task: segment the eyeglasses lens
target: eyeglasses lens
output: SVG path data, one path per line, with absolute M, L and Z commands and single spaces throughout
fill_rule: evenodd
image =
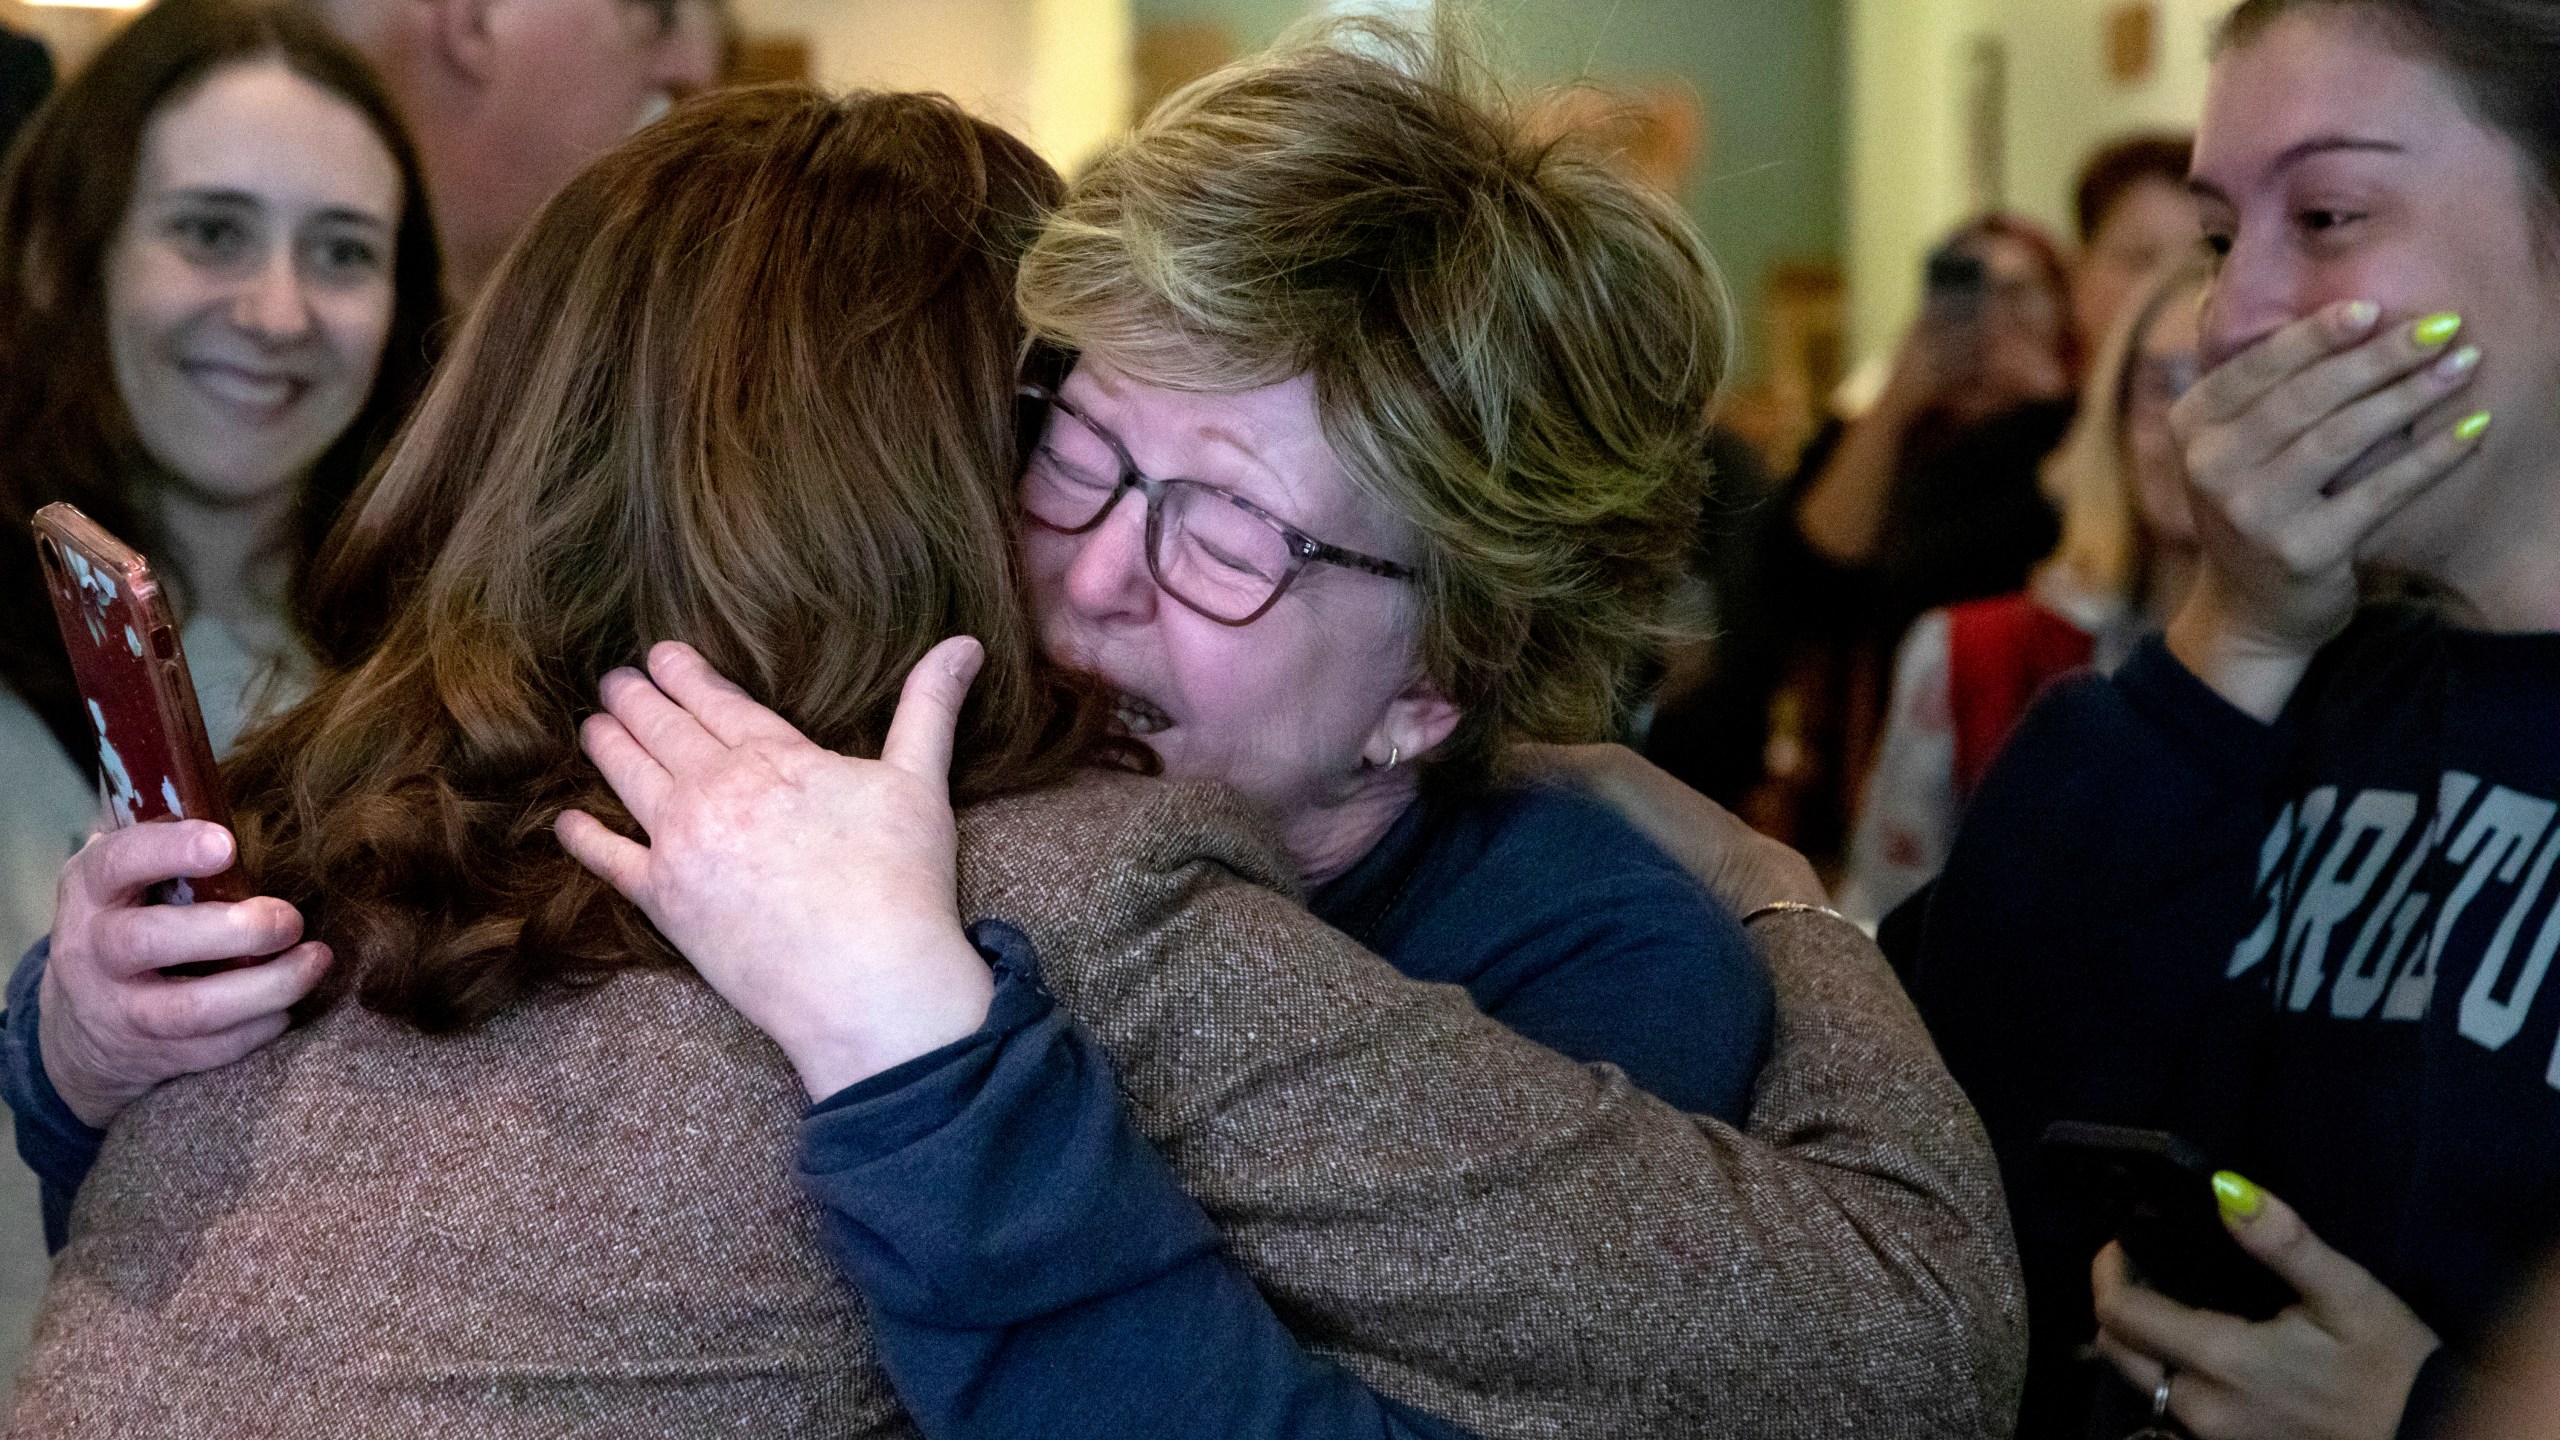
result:
M 1154 547 L 1149 559 L 1158 583 L 1189 606 L 1220 620 L 1242 622 L 1258 613 L 1288 576 L 1293 558 L 1289 537 L 1215 488 L 1195 482 L 1174 480 L 1146 484 L 1155 494 L 1141 502 L 1158 508 L 1149 518 Z M 1033 519 L 1058 531 L 1079 532 L 1095 523 L 1118 489 L 1123 467 L 1117 450 L 1084 420 L 1053 406 L 1041 439 L 1024 473 L 1023 504 Z
M 1216 489 L 1191 482 L 1171 481 L 1162 488 L 1155 566 L 1166 588 L 1196 608 L 1222 620 L 1240 621 L 1257 613 L 1289 575 L 1291 555 L 1287 537 Z
M 1067 411 L 1051 407 L 1040 441 L 1024 474 L 1023 501 L 1032 517 L 1060 530 L 1078 530 L 1092 523 L 1115 492 L 1122 468 L 1116 452 L 1100 435 Z

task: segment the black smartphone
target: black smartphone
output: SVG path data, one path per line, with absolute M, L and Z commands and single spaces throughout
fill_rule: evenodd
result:
M 1988 285 L 1987 266 L 1979 256 L 1957 246 L 1946 246 L 1932 253 L 1926 261 L 1925 288 L 1927 302 L 1953 317 L 1966 320 L 1978 318 Z
M 2119 1240 L 2139 1282 L 2183 1304 L 2258 1321 L 2269 1319 L 2297 1301 L 2298 1296 L 2282 1279 L 2239 1246 L 2222 1221 L 2212 1185 L 2214 1167 L 2197 1147 L 2168 1132 L 2077 1122 L 2059 1122 L 2049 1126 L 2040 1138 L 2041 1159 L 2056 1190 L 2100 1231 Z

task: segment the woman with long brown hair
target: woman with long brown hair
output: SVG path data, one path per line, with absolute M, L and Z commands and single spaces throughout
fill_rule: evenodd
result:
M 1807 1435 L 1915 1408 L 1962 1434 L 1997 1430 L 2015 1349 L 1998 1215 L 1970 1121 L 1871 952 L 1840 922 L 1790 909 L 1761 925 L 1782 1018 L 1746 1132 L 1694 1118 L 1486 1019 L 1458 989 L 1411 983 L 1288 900 L 1286 863 L 1260 826 L 1223 795 L 1116 772 L 1092 697 L 1037 661 L 1016 589 L 1013 271 L 1058 182 L 1020 143 L 936 100 L 761 91 L 691 105 L 582 176 L 536 222 L 322 567 L 322 592 L 383 619 L 380 642 L 251 741 L 234 770 L 242 853 L 272 898 L 178 915 L 116 903 L 145 869 L 206 863 L 222 836 L 192 824 L 108 836 L 75 862 L 40 1006 L 13 995 L 8 1061 L 59 1081 L 96 1157 L 72 1219 L 16 1422 L 46 1433 L 642 1430 L 884 1434 L 901 1422 L 873 1345 L 922 1420 L 952 1419 L 937 1378 L 900 1370 L 896 1336 L 937 1283 L 844 1292 L 821 1244 L 860 1215 L 822 1216 L 791 1184 L 794 1131 L 826 1127 L 893 1171 L 937 1097 L 895 1092 L 899 1061 L 955 1043 L 999 1063 L 1018 1034 L 1077 1025 L 1079 1064 L 1117 1072 L 1104 1142 L 1149 1164 L 1150 1263 L 1221 1288 L 1216 1320 L 1274 1362 L 1279 1411 L 1512 1433 L 1666 1429 L 1701 1411 Z M 665 847 L 703 835 L 644 781 L 627 813 L 575 748 L 589 694 L 643 689 L 621 664 L 738 675 L 755 715 L 693 737 L 735 803 L 770 773 L 861 788 L 914 764 L 943 823 L 942 761 L 890 743 L 898 687 L 950 685 L 930 644 L 957 631 L 983 656 L 948 755 L 960 856 L 921 925 L 876 833 L 816 831 L 789 861 L 835 865 L 829 922 L 795 958 L 866 1003 L 840 1046 L 719 967 L 720 983 L 778 1050 L 675 960 L 707 935 L 674 913 L 627 905 L 555 846 L 572 810 Z M 323 942 L 337 958 L 312 1022 L 223 1070 L 101 1087 L 99 1054 L 167 1023 L 115 1029 L 119 988 L 242 1017 L 316 972 Z M 283 951 L 307 917 L 320 941 L 225 976 L 162 982 L 133 965 Z M 907 1208 L 967 1225 L 989 1196 L 934 1187 Z M 1832 1344 L 1891 1352 L 1808 1395 Z M 1139 1397 L 1179 1421 L 1220 1391 Z M 994 1308 L 1060 1299 L 1023 1276 Z M 713 900 L 761 895 L 744 872 L 708 886 Z M 43 1110 L 41 1085 L 11 1083 L 13 1107 Z

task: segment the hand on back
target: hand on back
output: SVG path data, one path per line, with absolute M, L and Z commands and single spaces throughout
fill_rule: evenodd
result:
M 2444 319 L 2376 330 L 2378 310 L 2362 301 L 2332 306 L 2275 333 L 2209 373 L 2173 409 L 2171 419 L 2184 447 L 2204 561 L 2190 598 L 2169 629 L 2168 642 L 2179 660 L 2241 709 L 2265 721 L 2279 713 L 2318 649 L 2344 629 L 2356 609 L 2358 548 L 2378 527 L 2477 449 L 2486 412 L 2422 425 L 2423 417 L 2477 374 L 2477 349 L 2451 346 L 2459 325 Z
M 1522 746 L 1521 758 L 1532 767 L 1564 779 L 1614 810 L 1676 861 L 1738 918 L 1779 902 L 1828 906 L 1829 898 L 1811 864 L 1794 849 L 1751 828 L 1728 810 L 1625 747 L 1611 744 Z
M 325 944 L 300 941 L 304 921 L 296 908 L 279 899 L 260 897 L 234 903 L 146 904 L 148 889 L 167 880 L 215 875 L 230 865 L 234 841 L 224 828 L 200 820 L 140 825 L 96 835 L 66 866 L 60 882 L 53 942 L 39 998 L 39 1045 L 47 1077 L 72 1112 L 99 1128 L 164 1080 L 229 1064 L 276 1038 L 288 1025 L 288 1009 L 316 984 L 332 959 Z M 240 960 L 258 961 L 212 974 L 180 978 L 167 969 Z
M 637 905 L 719 993 L 780 1045 L 816 1098 L 972 1033 L 984 1020 L 994 987 L 989 969 L 966 938 L 957 910 L 957 839 L 946 783 L 959 709 L 983 653 L 965 637 L 940 644 L 911 671 L 879 761 L 828 752 L 722 677 L 690 646 L 665 642 L 651 649 L 648 674 L 616 669 L 599 684 L 605 710 L 586 721 L 581 743 L 648 837 L 634 843 L 581 811 L 564 812 L 557 833 L 571 854 Z

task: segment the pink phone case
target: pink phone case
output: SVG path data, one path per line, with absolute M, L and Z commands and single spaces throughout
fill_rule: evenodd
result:
M 145 558 L 69 504 L 54 503 L 39 510 L 33 520 L 48 584 L 75 678 L 99 740 L 102 785 L 111 819 L 120 827 L 157 820 L 191 818 L 230 824 L 229 805 L 213 757 L 173 616 Z M 174 903 L 248 898 L 237 866 L 216 876 L 171 882 L 155 891 L 155 898 Z

